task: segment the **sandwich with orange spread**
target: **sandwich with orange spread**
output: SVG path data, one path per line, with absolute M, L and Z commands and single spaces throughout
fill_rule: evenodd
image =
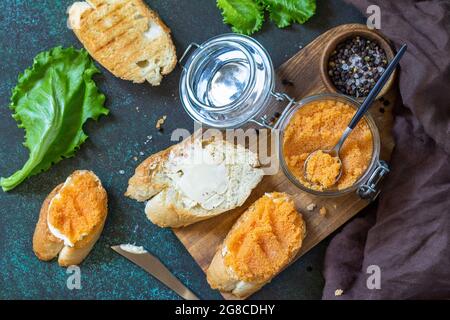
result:
M 236 222 L 217 251 L 207 271 L 207 279 L 210 286 L 223 292 L 227 292 L 241 298 L 248 297 L 274 278 L 284 267 L 291 263 L 300 250 L 306 231 L 305 224 L 301 214 L 297 212 L 293 201 L 288 194 L 275 192 L 267 193 L 253 204 Z
M 44 201 L 33 237 L 33 251 L 40 260 L 49 261 L 58 256 L 58 262 L 60 266 L 79 265 L 89 253 L 101 234 L 107 215 L 107 194 L 101 183 L 100 179 L 91 171 L 80 170 L 73 173 L 64 183 L 57 186 Z

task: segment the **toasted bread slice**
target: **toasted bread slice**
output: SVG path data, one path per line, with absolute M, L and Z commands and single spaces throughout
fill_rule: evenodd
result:
M 51 201 L 56 195 L 64 184 L 61 184 L 56 187 L 53 190 L 47 197 L 44 202 L 41 208 L 38 223 L 37 223 L 33 237 L 33 250 L 38 258 L 44 261 L 48 261 L 54 259 L 62 249 L 64 246 L 64 242 L 60 239 L 55 237 L 49 230 L 47 222 L 48 210 Z
M 162 227 L 179 227 L 210 218 L 235 208 L 243 204 L 250 194 L 252 189 L 260 182 L 263 176 L 263 170 L 258 168 L 259 164 L 257 155 L 241 146 L 237 146 L 219 138 L 212 138 L 207 140 L 195 139 L 187 139 L 180 143 L 156 154 L 151 156 L 137 167 L 135 174 L 130 180 L 126 196 L 141 201 L 148 200 L 145 211 L 149 219 L 154 223 Z
M 146 80 L 153 85 L 159 85 L 163 76 L 169 74 L 175 67 L 177 62 L 176 51 L 170 35 L 170 30 L 153 10 L 149 8 L 142 0 L 91 0 L 84 2 L 76 2 L 68 9 L 69 19 L 69 24 L 78 38 L 91 55 L 96 60 L 117 77 L 137 83 L 141 83 Z
M 81 263 L 88 254 L 101 234 L 107 215 L 107 195 L 98 178 L 95 174 L 89 171 L 76 171 L 62 184 L 57 186 L 44 201 L 33 237 L 33 251 L 40 260 L 48 261 L 58 256 L 58 263 L 62 266 L 76 265 Z
M 274 192 L 263 196 L 247 209 L 235 223 L 222 244 L 217 251 L 207 271 L 207 281 L 213 289 L 218 289 L 223 292 L 231 293 L 240 298 L 248 297 L 274 278 L 281 270 L 291 263 L 301 248 L 306 230 L 302 215 L 296 211 L 293 200 L 287 194 Z

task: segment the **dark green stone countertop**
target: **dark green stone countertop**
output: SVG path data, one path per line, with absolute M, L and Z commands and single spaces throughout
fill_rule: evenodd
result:
M 179 67 L 165 79 L 160 87 L 154 88 L 147 84 L 137 85 L 117 79 L 104 69 L 96 81 L 107 96 L 107 106 L 111 111 L 109 116 L 101 118 L 98 123 L 91 121 L 84 127 L 90 137 L 73 158 L 64 160 L 47 171 L 26 181 L 9 193 L 0 192 L 0 299 L 178 299 L 177 295 L 146 273 L 111 250 L 109 246 L 122 243 L 134 243 L 144 246 L 161 259 L 174 274 L 203 299 L 220 299 L 220 295 L 209 288 L 203 273 L 171 231 L 154 226 L 145 218 L 143 205 L 123 196 L 127 183 L 137 164 L 147 156 L 170 145 L 170 133 L 176 128 L 192 129 L 193 123 L 183 110 L 178 97 L 178 84 L 180 72 Z M 8 176 L 20 168 L 27 159 L 29 153 L 22 145 L 24 133 L 15 123 L 8 108 L 11 89 L 15 86 L 18 74 L 31 65 L 33 57 L 40 52 L 59 45 L 82 47 L 66 24 L 66 10 L 73 0 L 1 0 L 0 8 L 0 176 Z M 59 267 L 56 262 L 41 262 L 34 255 L 32 249 L 32 236 L 42 202 L 48 193 L 76 169 L 91 169 L 100 177 L 109 195 L 109 215 L 102 236 L 88 257 L 81 266 L 81 290 L 71 290 L 66 287 L 66 269 Z M 318 0 L 317 14 L 307 23 L 283 30 L 277 29 L 272 23 L 265 23 L 262 31 L 254 35 L 268 50 L 276 67 L 323 32 L 339 24 L 365 21 L 358 11 L 340 1 Z M 191 41 L 199 43 L 215 35 L 230 32 L 230 28 L 222 23 L 222 18 L 214 0 L 183 0 L 145 1 L 156 10 L 171 29 L 179 56 Z M 312 250 L 251 298 L 256 299 L 316 299 L 321 297 L 324 280 L 321 273 L 327 239 Z M 158 132 L 154 123 L 164 115 L 168 116 L 164 132 Z M 148 135 L 153 136 L 153 140 L 145 144 Z

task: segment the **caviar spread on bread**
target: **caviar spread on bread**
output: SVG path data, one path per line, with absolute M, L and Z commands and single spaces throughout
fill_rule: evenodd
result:
M 107 194 L 98 177 L 92 171 L 74 171 L 63 184 L 56 187 L 44 202 L 33 239 L 33 249 L 40 260 L 51 260 L 59 254 L 58 261 L 60 265 L 66 265 L 79 264 L 88 254 L 100 235 L 107 215 Z
M 64 241 L 65 245 L 72 247 L 79 241 L 92 232 L 94 228 L 103 222 L 106 215 L 106 194 L 98 178 L 87 171 L 75 171 L 66 181 L 61 189 L 51 202 L 48 211 L 48 225 L 51 232 L 57 237 Z
M 231 293 L 239 297 L 245 297 L 255 292 L 270 280 L 292 261 L 299 251 L 305 236 L 305 225 L 301 214 L 297 212 L 293 201 L 287 194 L 275 192 L 266 194 L 258 200 L 238 219 L 225 239 L 221 247 L 217 252 L 207 272 L 208 281 L 212 288 Z

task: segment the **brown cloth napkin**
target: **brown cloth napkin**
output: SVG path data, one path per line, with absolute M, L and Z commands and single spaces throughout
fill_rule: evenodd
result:
M 325 259 L 324 274 L 326 282 L 323 294 L 323 299 L 450 299 L 450 5 L 450 1 L 374 0 L 346 0 L 365 13 L 368 6 L 374 4 L 381 8 L 381 30 L 395 45 L 397 49 L 404 43 L 408 43 L 408 50 L 402 60 L 399 82 L 403 105 L 395 108 L 394 134 L 396 145 L 391 161 L 391 172 L 386 180 L 377 206 L 373 206 L 363 214 L 346 225 L 334 238 L 328 248 Z M 379 267 L 381 289 L 368 289 L 367 282 L 374 284 L 374 278 L 369 278 L 374 271 L 366 268 L 372 265 Z M 335 295 L 336 288 L 343 290 L 343 295 Z

